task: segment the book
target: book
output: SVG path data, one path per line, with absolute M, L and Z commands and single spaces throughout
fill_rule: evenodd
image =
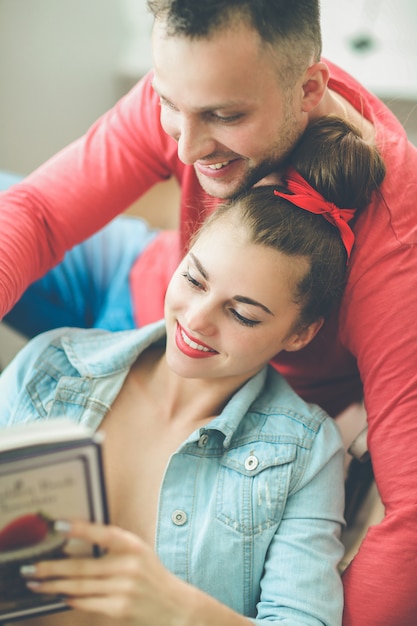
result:
M 103 435 L 65 418 L 56 418 L 49 420 L 11 426 L 0 430 L 0 624 L 69 608 L 58 596 L 31 593 L 20 574 L 20 567 L 42 560 L 84 555 L 100 556 L 97 547 L 92 548 L 79 541 L 71 540 L 54 529 L 54 521 L 76 518 L 103 523 L 108 523 L 108 513 L 102 461 L 102 447 Z

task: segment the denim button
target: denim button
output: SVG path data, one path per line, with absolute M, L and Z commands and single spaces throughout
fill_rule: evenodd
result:
M 187 516 L 185 512 L 181 510 L 176 510 L 172 513 L 171 518 L 172 522 L 176 525 L 180 526 L 185 524 L 187 520 Z
M 254 455 L 249 455 L 245 461 L 245 466 L 246 470 L 255 470 L 258 466 L 259 462 L 258 458 Z
M 205 433 L 201 435 L 198 442 L 198 447 L 200 447 L 201 448 L 206 446 L 208 442 L 209 438 L 209 434 Z

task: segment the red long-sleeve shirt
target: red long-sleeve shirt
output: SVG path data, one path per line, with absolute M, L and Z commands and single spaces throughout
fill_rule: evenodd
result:
M 387 174 L 381 189 L 370 206 L 360 214 L 354 226 L 356 241 L 350 264 L 348 283 L 338 319 L 333 317 L 312 344 L 299 353 L 280 355 L 275 364 L 305 399 L 319 403 L 334 415 L 364 393 L 369 425 L 368 442 L 377 483 L 386 511 L 385 521 L 369 530 L 358 554 L 344 574 L 345 602 L 344 626 L 411 626 L 417 623 L 417 348 L 417 209 L 417 150 L 409 143 L 402 127 L 382 103 L 341 70 L 329 63 L 331 71 L 330 87 L 348 100 L 375 125 L 377 142 L 387 166 Z M 181 232 L 183 244 L 187 239 L 186 225 L 196 222 L 206 199 L 192 168 L 179 162 L 176 143 L 160 128 L 159 103 L 148 76 L 95 124 L 85 136 L 68 147 L 31 175 L 21 184 L 0 196 L 0 317 L 10 309 L 27 285 L 60 260 L 66 250 L 90 235 L 127 207 L 155 183 L 174 175 L 181 184 Z M 133 268 L 131 276 L 132 297 L 137 304 L 137 317 L 143 321 L 162 315 L 161 305 L 167 268 L 166 255 L 159 266 L 155 254 L 164 246 L 171 251 L 173 242 L 160 241 Z M 140 301 L 147 280 L 144 270 L 150 267 L 159 274 L 160 293 L 153 289 L 146 291 L 146 303 Z M 176 251 L 171 255 L 174 266 L 180 255 L 180 246 L 175 243 Z

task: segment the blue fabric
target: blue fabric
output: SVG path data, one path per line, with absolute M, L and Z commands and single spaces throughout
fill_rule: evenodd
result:
M 336 566 L 343 553 L 340 536 L 343 519 L 343 455 L 340 435 L 336 425 L 319 407 L 305 404 L 273 368 L 267 366 L 240 388 L 217 417 L 190 435 L 169 459 L 160 493 L 156 540 L 156 551 L 168 569 L 259 624 L 265 623 L 283 626 L 336 626 L 342 622 L 342 585 Z M 50 331 L 30 341 L 0 377 L 0 425 L 57 417 L 63 415 L 97 429 L 118 394 L 131 367 L 148 346 L 165 340 L 165 325 L 161 322 L 137 330 L 112 333 L 95 330 L 65 329 Z
M 87 240 L 66 253 L 63 261 L 28 288 L 13 309 L 5 316 L 4 321 L 14 328 L 28 337 L 33 337 L 40 333 L 50 329 L 66 326 L 75 326 L 85 328 L 99 328 L 111 330 L 133 329 L 135 325 L 129 283 L 130 271 L 136 259 L 155 236 L 157 231 L 151 230 L 145 221 L 137 218 L 123 216 L 114 220 L 103 229 Z
M 7 189 L 7 188 L 16 183 L 20 181 L 22 177 L 17 174 L 9 172 L 2 170 L 0 170 L 0 191 Z
M 33 337 L 50 329 L 66 326 L 74 326 L 84 328 L 100 328 L 110 330 L 123 330 L 135 328 L 134 316 L 129 285 L 129 277 L 132 266 L 141 253 L 157 234 L 156 230 L 150 228 L 146 222 L 140 218 L 124 216 L 117 218 L 93 236 L 66 253 L 62 262 L 28 288 L 13 309 L 4 317 L 4 321 L 27 337 Z M 0 191 L 21 180 L 20 176 L 0 170 Z

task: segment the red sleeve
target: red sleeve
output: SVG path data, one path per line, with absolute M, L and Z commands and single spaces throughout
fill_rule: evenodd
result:
M 417 391 L 417 343 L 416 330 L 417 296 L 417 251 L 415 246 L 397 252 L 379 264 L 375 277 L 363 277 L 363 285 L 359 286 L 346 318 L 346 325 L 351 325 L 350 334 L 357 350 L 359 365 L 364 381 L 364 390 L 369 426 L 368 444 L 371 455 L 376 481 L 386 512 L 385 518 L 381 524 L 370 529 L 357 555 L 344 575 L 345 595 L 345 611 L 344 626 L 410 626 L 416 623 L 417 615 Z
M 388 167 L 386 180 L 382 188 L 382 198 L 374 202 L 359 219 L 356 226 L 357 244 L 352 261 L 352 269 L 343 303 L 341 320 L 342 340 L 356 358 L 363 383 L 369 428 L 368 443 L 377 484 L 386 512 L 383 522 L 371 528 L 361 546 L 358 554 L 344 574 L 345 598 L 344 626 L 411 626 L 417 623 L 417 343 L 417 150 L 397 134 L 393 142 L 385 133 L 382 148 Z
M 62 259 L 65 251 L 94 233 L 127 207 L 156 182 L 169 177 L 175 167 L 176 145 L 162 130 L 159 121 L 159 101 L 152 88 L 150 73 L 112 109 L 100 118 L 84 136 L 63 150 L 19 184 L 0 195 L 0 319 L 13 305 L 27 286 Z

